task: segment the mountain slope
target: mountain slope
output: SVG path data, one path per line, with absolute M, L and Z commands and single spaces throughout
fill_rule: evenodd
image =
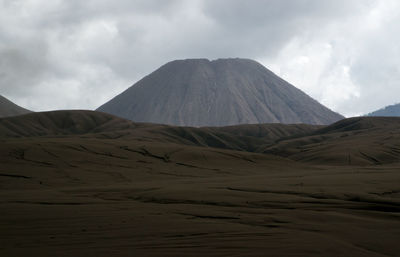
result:
M 308 134 L 321 127 L 320 126 L 300 124 L 289 125 L 281 124 L 265 124 L 243 125 L 224 127 L 206 127 L 202 128 L 182 127 L 155 124 L 137 123 L 108 114 L 100 112 L 80 110 L 65 110 L 63 111 L 40 112 L 14 117 L 0 118 L 0 138 L 15 137 L 32 137 L 43 136 L 47 137 L 62 136 L 76 136 L 98 138 L 126 138 L 126 140 L 136 139 L 141 141 L 163 143 L 167 144 L 170 143 L 185 145 L 220 148 L 245 151 L 255 152 L 257 148 L 272 144 L 280 138 L 298 135 Z
M 159 145 L 166 149 L 173 148 L 197 147 L 197 149 L 217 150 L 216 148 L 274 155 L 300 162 L 325 165 L 374 165 L 398 163 L 400 159 L 400 118 L 392 117 L 361 117 L 345 119 L 328 126 L 322 126 L 299 124 L 264 124 L 242 125 L 223 127 L 205 127 L 199 128 L 140 123 L 136 123 L 111 115 L 99 112 L 87 111 L 57 111 L 51 112 L 36 113 L 0 119 L 0 140 L 15 137 L 38 137 L 36 136 L 73 138 L 78 141 L 85 138 L 97 141 L 112 139 L 117 139 L 123 142 L 136 142 L 138 146 L 154 143 Z
M 396 116 L 400 116 L 400 104 L 393 104 L 395 105 L 390 105 L 381 109 L 368 114 L 367 116 L 392 116 L 392 117 Z
M 0 118 L 0 137 L 25 137 L 46 136 L 69 135 L 77 135 L 93 133 L 112 133 L 127 129 L 131 129 L 137 127 L 134 123 L 108 114 L 91 111 L 67 110 L 69 111 L 56 111 L 31 113 L 14 117 L 10 117 Z
M 285 139 L 258 151 L 277 155 L 298 161 L 324 165 L 328 164 L 341 165 L 377 165 L 393 163 L 398 163 L 400 160 L 400 118 L 394 117 L 357 117 L 355 118 L 345 119 L 326 127 L 316 130 L 308 135 L 297 137 L 290 139 Z
M 4 97 L 0 95 L 0 117 L 5 117 L 19 115 L 27 113 L 31 112 L 30 111 L 19 106 L 10 101 Z
M 150 122 L 184 126 L 223 126 L 240 124 L 285 123 L 330 124 L 344 117 L 328 109 L 301 91 L 280 78 L 260 64 L 254 61 L 246 59 L 220 59 L 212 61 L 205 59 L 189 59 L 173 61 L 164 65 L 132 86 L 122 93 L 98 108 L 98 110 L 109 113 L 138 122 Z

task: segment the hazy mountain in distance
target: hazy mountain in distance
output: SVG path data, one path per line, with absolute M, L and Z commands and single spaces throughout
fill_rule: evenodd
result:
M 367 114 L 367 116 L 400 116 L 400 104 L 393 104 L 395 105 L 390 105 L 378 110 L 371 113 Z
M 19 106 L 15 104 L 9 100 L 4 97 L 0 95 L 0 117 L 3 117 L 14 116 L 28 113 L 32 111 L 30 111 Z
M 138 122 L 149 122 L 185 126 L 222 126 L 240 124 L 285 123 L 329 124 L 344 118 L 340 114 L 333 112 L 273 73 L 256 61 L 236 58 L 237 59 L 220 59 L 211 61 L 206 59 L 196 59 L 178 60 L 167 63 L 97 109 L 96 110 L 112 114 Z

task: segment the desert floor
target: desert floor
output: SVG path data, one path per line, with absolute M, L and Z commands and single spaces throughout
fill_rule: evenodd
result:
M 300 163 L 276 156 L 210 148 L 120 139 L 102 139 L 78 137 L 35 137 L 16 139 L 10 138 L 2 139 L 0 149 L 0 256 L 316 256 L 397 256 L 400 252 L 400 165 L 395 163 L 382 165 L 337 166 Z

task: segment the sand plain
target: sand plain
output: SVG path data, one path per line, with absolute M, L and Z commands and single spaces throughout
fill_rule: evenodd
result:
M 261 142 L 264 153 L 233 150 L 188 143 L 156 130 L 133 136 L 125 131 L 117 133 L 111 129 L 106 132 L 53 135 L 47 131 L 47 136 L 3 136 L 0 140 L 0 256 L 397 256 L 400 250 L 400 164 L 397 160 L 396 149 L 400 144 L 396 134 L 387 134 L 399 128 L 397 119 L 384 126 L 377 126 L 384 121 L 376 121 L 369 127 L 365 125 L 356 127 L 340 126 L 333 132 L 328 129 L 316 133 L 308 130 L 307 135 Z M 348 155 L 354 156 L 354 162 L 348 163 Z M 362 142 L 354 143 L 358 136 Z

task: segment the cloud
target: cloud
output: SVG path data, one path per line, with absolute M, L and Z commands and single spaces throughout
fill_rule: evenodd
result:
M 292 0 L 247 1 L 229 0 L 169 0 L 110 1 L 106 0 L 56 0 L 52 1 L 34 0 L 0 0 L 0 93 L 23 106 L 37 111 L 56 109 L 94 109 L 102 104 L 163 64 L 174 59 L 199 58 L 243 57 L 256 59 L 282 77 L 334 110 L 349 116 L 365 113 L 400 100 L 395 96 L 400 94 L 399 79 L 399 26 L 398 2 L 394 0 L 358 0 L 348 1 Z

